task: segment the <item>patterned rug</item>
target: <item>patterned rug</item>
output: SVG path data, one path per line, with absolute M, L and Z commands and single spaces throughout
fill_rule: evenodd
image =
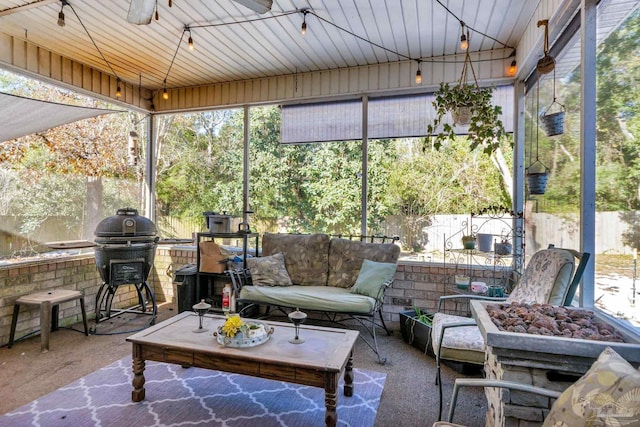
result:
M 227 373 L 147 361 L 145 372 L 146 397 L 144 401 L 136 403 L 131 401 L 132 381 L 131 358 L 127 357 L 0 417 L 0 426 L 100 426 L 104 427 L 135 426 L 217 426 L 224 427 L 257 426 L 263 427 L 280 426 L 323 426 L 325 409 L 323 389 Z M 373 425 L 387 374 L 354 369 L 354 396 L 344 397 L 341 379 L 338 397 L 338 425 L 358 427 Z

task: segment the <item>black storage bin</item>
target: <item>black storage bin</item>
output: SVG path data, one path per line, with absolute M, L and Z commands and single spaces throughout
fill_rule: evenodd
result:
M 193 311 L 192 307 L 197 303 L 196 288 L 196 282 L 197 266 L 194 264 L 188 264 L 176 269 L 173 283 L 174 285 L 174 299 L 177 299 L 177 308 L 179 313 L 186 311 Z

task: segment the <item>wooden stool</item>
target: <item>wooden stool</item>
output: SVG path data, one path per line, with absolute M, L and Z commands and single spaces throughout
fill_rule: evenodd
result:
M 46 353 L 49 349 L 49 343 L 50 331 L 54 331 L 58 330 L 59 303 L 80 299 L 81 309 L 86 337 L 89 334 L 83 293 L 79 291 L 67 290 L 55 290 L 40 292 L 20 297 L 15 301 L 9 340 L 8 348 L 12 347 L 14 340 L 20 305 L 33 306 L 40 306 L 41 351 Z

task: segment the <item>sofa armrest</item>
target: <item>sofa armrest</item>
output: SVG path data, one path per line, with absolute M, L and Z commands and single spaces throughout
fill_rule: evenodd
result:
M 245 286 L 249 286 L 252 285 L 250 270 L 241 268 L 239 269 L 227 270 L 226 272 L 229 276 L 231 280 L 233 291 L 237 297 L 240 293 L 241 289 Z
M 378 293 L 375 299 L 376 299 L 376 307 L 375 309 L 376 311 L 381 308 L 384 302 L 384 296 L 386 292 L 387 289 L 391 287 L 394 281 L 393 277 L 392 279 L 389 280 L 383 283 L 378 290 Z

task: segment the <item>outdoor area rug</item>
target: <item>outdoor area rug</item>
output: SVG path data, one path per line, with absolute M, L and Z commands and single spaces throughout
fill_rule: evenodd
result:
M 130 357 L 126 357 L 70 384 L 0 417 L 0 426 L 110 426 L 223 426 L 227 427 L 250 426 L 270 427 L 275 426 L 324 426 L 324 389 L 197 368 L 182 368 L 181 366 L 150 361 L 146 362 L 145 379 L 146 398 L 141 402 L 131 402 L 132 365 Z M 373 426 L 387 374 L 376 372 L 354 369 L 354 396 L 344 397 L 341 378 L 338 399 L 338 426 Z

